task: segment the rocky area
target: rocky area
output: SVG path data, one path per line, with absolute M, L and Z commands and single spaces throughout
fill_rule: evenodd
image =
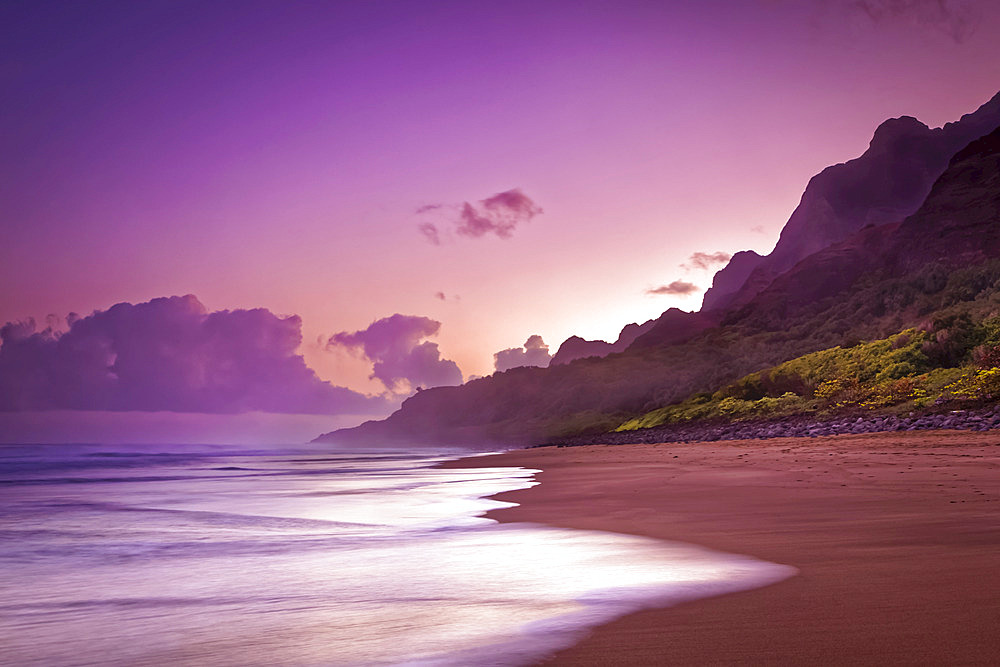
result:
M 809 437 L 894 431 L 937 430 L 946 429 L 980 431 L 1000 428 L 1000 405 L 979 409 L 907 416 L 883 415 L 853 415 L 824 420 L 799 416 L 779 419 L 723 423 L 696 423 L 674 424 L 639 430 L 606 433 L 555 440 L 538 446 L 579 446 L 597 444 L 622 444 L 700 442 L 798 437 Z

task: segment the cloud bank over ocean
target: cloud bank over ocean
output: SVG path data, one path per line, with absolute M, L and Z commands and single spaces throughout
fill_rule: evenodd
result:
M 194 295 L 158 298 L 139 304 L 121 303 L 85 317 L 69 316 L 67 332 L 57 332 L 51 325 L 39 331 L 35 321 L 8 322 L 0 330 L 0 411 L 67 409 L 109 411 L 166 411 L 200 413 L 238 413 L 250 411 L 310 414 L 372 413 L 386 410 L 386 402 L 321 380 L 297 352 L 301 341 L 301 319 L 297 316 L 280 317 L 265 309 L 208 311 Z

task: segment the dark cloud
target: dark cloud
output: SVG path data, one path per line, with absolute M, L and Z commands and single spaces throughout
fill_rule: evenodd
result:
M 676 295 L 685 296 L 690 295 L 698 291 L 698 287 L 692 283 L 680 280 L 675 280 L 669 284 L 653 288 L 647 290 L 647 294 L 654 295 Z
M 981 14 L 980 4 L 975 0 L 849 0 L 847 7 L 862 14 L 876 24 L 903 21 L 913 25 L 929 27 L 943 32 L 957 42 L 963 42 L 974 33 Z
M 372 323 L 364 330 L 337 333 L 330 337 L 327 343 L 328 347 L 343 347 L 361 352 L 369 360 L 373 362 L 372 379 L 378 379 L 390 391 L 396 393 L 407 393 L 419 386 L 425 388 L 444 385 L 457 385 L 462 383 L 462 373 L 455 362 L 441 358 L 438 344 L 423 340 L 437 334 L 441 326 L 440 322 L 424 317 L 395 314 Z
M 435 298 L 439 300 L 444 301 L 448 298 L 447 297 L 444 293 L 439 291 L 434 294 Z
M 975 33 L 982 18 L 983 10 L 990 5 L 982 0 L 812 0 L 808 5 L 798 0 L 759 0 L 764 4 L 779 10 L 789 6 L 804 6 L 811 9 L 813 25 L 821 29 L 829 29 L 846 21 L 853 28 L 901 26 L 906 29 L 927 33 L 937 32 L 958 43 L 962 43 Z
M 0 410 L 64 409 L 233 413 L 255 410 L 268 412 L 328 414 L 373 412 L 386 407 L 382 399 L 368 397 L 319 379 L 296 351 L 301 343 L 301 321 L 297 316 L 279 317 L 265 309 L 208 312 L 196 297 L 191 296 L 160 298 L 138 304 L 121 303 L 83 318 L 68 317 L 68 331 L 59 334 L 51 327 L 38 331 L 33 321 L 11 322 L 0 328 Z
M 690 256 L 687 263 L 681 266 L 688 269 L 695 268 L 706 270 L 714 266 L 728 262 L 731 258 L 731 254 L 719 251 L 712 253 L 708 253 L 699 251 Z
M 963 43 L 975 33 L 982 21 L 984 12 L 992 8 L 993 0 L 807 0 L 758 0 L 763 6 L 780 11 L 792 6 L 797 11 L 801 7 L 810 12 L 810 24 L 817 29 L 826 31 L 839 30 L 845 26 L 852 30 L 863 29 L 903 28 L 915 37 L 937 33 L 957 43 Z
M 512 348 L 503 350 L 494 354 L 495 370 L 499 372 L 522 366 L 530 366 L 547 367 L 551 359 L 549 348 L 539 335 L 532 335 L 527 340 L 522 348 Z
M 457 207 L 449 207 L 439 204 L 423 206 L 416 210 L 417 214 L 454 210 L 458 214 L 445 221 L 458 235 L 470 238 L 479 238 L 491 234 L 503 239 L 511 238 L 518 225 L 533 219 L 544 211 L 534 201 L 518 189 L 512 189 L 494 195 L 475 204 L 465 202 Z M 418 225 L 418 229 L 431 243 L 441 244 L 441 229 L 437 224 L 430 222 L 423 222 Z

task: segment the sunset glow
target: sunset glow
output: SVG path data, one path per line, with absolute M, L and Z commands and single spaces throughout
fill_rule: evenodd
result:
M 468 377 L 493 372 L 493 354 L 539 334 L 553 352 L 569 335 L 614 340 L 623 325 L 656 317 L 670 306 L 696 310 L 716 268 L 689 265 L 692 254 L 770 249 L 811 175 L 862 153 L 873 128 L 886 118 L 908 113 L 935 127 L 989 100 L 1000 81 L 1000 9 L 985 3 L 954 3 L 952 11 L 862 12 L 863 3 L 717 2 L 699 3 L 433 3 L 326 3 L 148 4 L 86 3 L 51 13 L 31 3 L 5 8 L 4 85 L 7 110 L 2 152 L 4 240 L 0 270 L 0 322 L 103 310 L 118 302 L 140 303 L 161 296 L 195 294 L 209 311 L 260 307 L 301 317 L 305 361 L 322 378 L 367 394 L 383 392 L 368 359 L 325 341 L 398 313 L 441 322 L 431 342 Z M 538 207 L 501 235 L 455 233 L 464 208 L 516 189 Z M 420 228 L 430 223 L 441 230 L 440 243 L 431 243 Z M 696 286 L 685 293 L 659 291 L 674 282 Z

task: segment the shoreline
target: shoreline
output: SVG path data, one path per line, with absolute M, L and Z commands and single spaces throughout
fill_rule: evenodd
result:
M 568 528 L 616 532 L 686 543 L 794 566 L 800 574 L 771 586 L 634 613 L 596 628 L 572 648 L 556 653 L 544 665 L 646 664 L 730 664 L 754 662 L 773 664 L 996 664 L 1000 659 L 1000 599 L 991 583 L 1000 565 L 1000 433 L 959 431 L 912 431 L 849 435 L 677 444 L 604 445 L 535 448 L 447 462 L 448 467 L 519 466 L 541 469 L 538 486 L 492 497 L 519 506 L 489 511 L 486 516 L 503 523 L 527 521 Z
M 842 435 L 857 435 L 886 432 L 932 431 L 939 430 L 984 431 L 1000 428 L 1000 408 L 992 406 L 984 408 L 933 412 L 911 413 L 907 416 L 866 412 L 821 417 L 805 414 L 743 420 L 678 422 L 640 429 L 550 439 L 544 445 L 573 446 L 597 444 L 651 444 L 745 440 Z

